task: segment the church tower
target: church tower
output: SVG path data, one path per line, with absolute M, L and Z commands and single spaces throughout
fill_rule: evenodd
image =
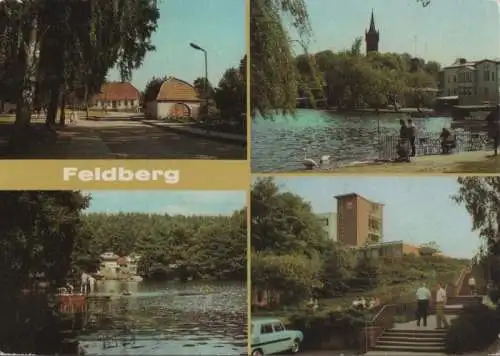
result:
M 370 25 L 369 29 L 365 32 L 366 52 L 366 53 L 373 52 L 378 52 L 379 37 L 379 33 L 376 29 L 375 27 L 374 14 L 373 9 L 371 15 Z

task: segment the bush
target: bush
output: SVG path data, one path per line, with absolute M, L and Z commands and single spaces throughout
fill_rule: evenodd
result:
M 346 309 L 348 310 L 331 312 L 325 315 L 295 315 L 289 318 L 288 328 L 302 331 L 304 335 L 303 349 L 308 350 L 327 349 L 331 350 L 336 349 L 358 349 L 360 346 L 360 332 L 365 325 L 367 320 L 371 319 L 371 314 L 369 316 L 361 311 Z
M 487 348 L 495 341 L 500 330 L 500 310 L 492 310 L 481 304 L 465 307 L 463 311 L 457 319 L 453 320 L 446 339 L 446 349 L 447 353 L 456 354 L 461 354 L 465 352 L 481 351 Z

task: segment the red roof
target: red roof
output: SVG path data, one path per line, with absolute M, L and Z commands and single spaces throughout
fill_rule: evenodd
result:
M 140 100 L 140 93 L 131 83 L 125 82 L 112 82 L 110 83 L 106 83 L 101 87 L 100 94 L 95 95 L 94 98 L 96 100 L 106 101 L 123 100 Z
M 125 265 L 129 262 L 127 262 L 127 258 L 125 257 L 120 257 L 118 258 L 116 263 L 119 265 Z

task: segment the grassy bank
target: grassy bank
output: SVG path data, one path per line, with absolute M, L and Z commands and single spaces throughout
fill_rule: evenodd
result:
M 375 296 L 383 303 L 405 303 L 413 301 L 415 291 L 423 281 L 432 289 L 438 281 L 447 284 L 454 284 L 463 268 L 469 264 L 468 260 L 455 259 L 439 256 L 419 257 L 408 255 L 399 260 L 387 259 L 380 259 L 377 264 L 378 268 L 376 280 L 371 286 L 362 290 L 350 290 L 346 293 L 334 298 L 320 299 L 318 309 L 314 312 L 303 303 L 299 305 L 283 306 L 276 309 L 257 309 L 251 314 L 257 316 L 270 316 L 282 318 L 286 322 L 296 315 L 309 315 L 313 314 L 316 316 L 327 315 L 333 312 L 340 312 L 350 308 L 352 301 L 357 297 L 361 296 L 367 299 Z

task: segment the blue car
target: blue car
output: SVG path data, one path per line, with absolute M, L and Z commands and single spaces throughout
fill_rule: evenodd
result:
M 302 332 L 297 330 L 287 330 L 281 320 L 274 318 L 252 318 L 251 331 L 251 356 L 260 356 L 277 354 L 286 352 L 294 354 L 299 352 L 301 348 L 300 347 L 304 337 Z

